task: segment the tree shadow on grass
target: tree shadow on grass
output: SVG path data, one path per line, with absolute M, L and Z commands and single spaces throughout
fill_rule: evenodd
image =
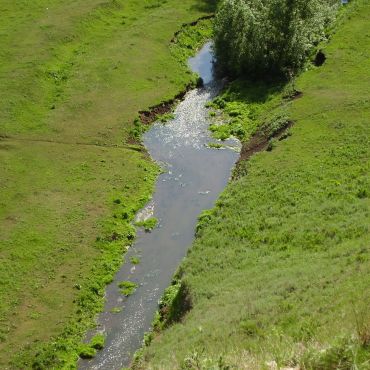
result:
M 286 86 L 287 82 L 278 80 L 272 81 L 264 81 L 262 80 L 256 81 L 244 79 L 238 79 L 233 81 L 227 90 L 226 100 L 239 102 L 258 103 L 265 103 L 272 96 L 282 92 Z
M 196 11 L 207 13 L 212 13 L 216 11 L 217 6 L 220 1 L 221 0 L 197 0 L 199 1 L 195 4 L 191 6 L 191 10 Z

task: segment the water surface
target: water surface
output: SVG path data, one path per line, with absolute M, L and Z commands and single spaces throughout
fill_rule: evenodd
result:
M 139 231 L 136 242 L 127 253 L 126 261 L 117 274 L 113 283 L 107 286 L 105 311 L 98 318 L 98 330 L 106 335 L 106 346 L 94 359 L 80 361 L 80 369 L 102 369 L 117 370 L 129 365 L 135 351 L 141 346 L 144 333 L 151 329 L 151 323 L 164 289 L 170 284 L 172 276 L 192 243 L 198 215 L 201 211 L 212 207 L 219 194 L 223 190 L 229 179 L 231 169 L 238 158 L 238 152 L 229 148 L 220 150 L 207 148 L 207 144 L 215 140 L 210 139 L 208 113 L 205 104 L 216 96 L 221 86 L 220 82 L 215 80 L 213 76 L 211 44 L 207 43 L 199 52 L 196 57 L 189 59 L 189 67 L 201 76 L 205 84 L 204 87 L 195 89 L 187 93 L 184 99 L 177 107 L 174 113 L 175 118 L 166 124 L 155 123 L 143 138 L 146 147 L 153 159 L 161 163 L 165 170 L 158 178 L 152 202 L 137 216 L 142 219 L 154 215 L 159 221 L 159 226 L 150 233 Z M 117 283 L 126 280 L 132 281 L 140 285 L 134 294 L 126 298 L 121 295 Z M 131 256 L 138 256 L 141 262 L 136 265 L 129 262 Z M 239 149 L 239 142 L 230 140 L 227 144 Z M 118 307 L 123 310 L 112 314 L 111 310 Z

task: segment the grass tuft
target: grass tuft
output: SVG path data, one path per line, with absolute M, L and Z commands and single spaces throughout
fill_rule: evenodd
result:
M 142 227 L 148 232 L 152 231 L 158 224 L 158 219 L 154 217 L 152 217 L 142 221 L 135 222 L 135 225 L 138 227 Z
M 126 297 L 132 295 L 136 290 L 138 286 L 136 283 L 128 281 L 123 281 L 119 283 L 118 286 L 121 290 L 120 290 L 122 294 L 126 296 Z

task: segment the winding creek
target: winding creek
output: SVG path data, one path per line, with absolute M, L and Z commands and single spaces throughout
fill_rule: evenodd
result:
M 169 286 L 174 273 L 193 241 L 197 217 L 202 210 L 211 208 L 220 193 L 227 184 L 231 170 L 239 155 L 240 143 L 235 140 L 229 140 L 225 149 L 220 150 L 208 148 L 207 144 L 214 141 L 210 136 L 208 114 L 205 104 L 217 95 L 221 87 L 221 82 L 214 79 L 212 71 L 212 57 L 211 44 L 207 43 L 194 58 L 189 59 L 189 67 L 203 78 L 204 86 L 188 92 L 183 100 L 176 108 L 173 119 L 165 124 L 155 123 L 143 138 L 146 147 L 153 159 L 162 164 L 164 171 L 157 180 L 155 193 L 150 204 L 138 214 L 138 218 L 143 219 L 153 216 L 159 220 L 158 226 L 150 234 L 140 230 L 135 243 L 127 252 L 125 262 L 115 277 L 114 282 L 107 287 L 105 309 L 98 319 L 98 330 L 106 335 L 105 348 L 98 352 L 97 356 L 90 360 L 80 360 L 79 369 L 102 369 L 117 370 L 129 365 L 135 351 L 141 346 L 144 334 L 149 330 L 160 299 L 165 288 Z M 121 281 L 131 280 L 139 285 L 133 296 L 125 297 L 121 294 L 117 285 Z M 130 263 L 130 257 L 140 257 L 140 263 L 136 265 Z M 111 312 L 118 307 L 120 312 Z

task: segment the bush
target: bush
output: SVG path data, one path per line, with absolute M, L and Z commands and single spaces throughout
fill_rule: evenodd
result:
M 325 37 L 325 30 L 333 18 L 338 0 L 333 0 L 224 0 L 221 4 L 215 19 L 215 51 L 218 63 L 222 71 L 233 76 L 245 75 L 249 77 L 258 77 L 268 75 L 289 77 L 301 69 L 312 47 Z

